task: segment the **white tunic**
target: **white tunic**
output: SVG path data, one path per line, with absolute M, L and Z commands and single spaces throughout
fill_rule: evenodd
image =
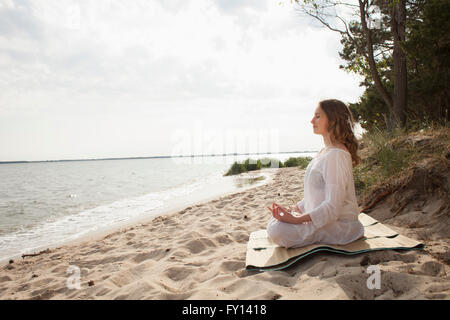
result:
M 312 221 L 304 224 L 293 224 L 282 222 L 272 217 L 269 221 L 267 227 L 267 232 L 272 241 L 283 247 L 300 247 L 316 243 L 331 244 L 346 244 L 358 239 L 364 235 L 364 229 L 358 218 L 359 210 L 355 193 L 351 155 L 347 151 L 334 147 L 323 148 L 307 167 L 304 179 L 304 198 L 296 204 L 301 212 L 309 214 Z

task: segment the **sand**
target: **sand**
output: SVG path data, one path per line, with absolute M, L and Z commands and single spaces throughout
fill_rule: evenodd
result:
M 382 251 L 351 256 L 323 253 L 309 257 L 284 270 L 263 272 L 245 270 L 245 258 L 247 242 L 250 232 L 265 228 L 271 214 L 265 207 L 275 202 L 285 205 L 293 205 L 303 197 L 303 184 L 304 170 L 295 167 L 278 169 L 270 183 L 192 206 L 111 233 L 94 239 L 65 245 L 33 257 L 18 258 L 12 263 L 2 263 L 0 270 L 0 299 L 233 299 L 450 299 L 450 281 L 448 261 L 444 261 L 448 253 L 448 241 L 424 241 L 427 248 L 423 251 Z M 366 272 L 369 265 L 377 265 L 381 272 L 380 289 L 369 289 L 366 282 L 370 275 Z M 414 238 L 413 230 L 403 230 L 408 233 L 404 235 Z M 80 276 L 79 289 L 76 280 L 77 270 Z

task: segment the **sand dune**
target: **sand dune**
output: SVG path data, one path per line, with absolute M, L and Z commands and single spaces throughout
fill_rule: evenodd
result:
M 450 286 L 449 265 L 439 258 L 448 254 L 448 241 L 425 241 L 426 250 L 405 252 L 383 251 L 344 257 L 330 253 L 316 255 L 305 259 L 282 271 L 257 272 L 245 270 L 246 247 L 250 232 L 265 228 L 271 213 L 265 208 L 274 201 L 286 205 L 292 205 L 302 198 L 304 170 L 297 168 L 282 168 L 275 173 L 273 181 L 265 185 L 192 206 L 109 234 L 99 238 L 51 249 L 49 253 L 17 259 L 12 263 L 2 264 L 0 271 L 0 299 L 375 299 L 450 299 Z M 381 270 L 381 289 L 368 289 L 366 283 L 368 277 L 367 266 L 377 264 Z M 80 271 L 80 289 L 68 288 L 67 281 L 77 273 L 66 273 L 70 266 Z M 410 230 L 406 236 L 414 237 L 414 232 Z

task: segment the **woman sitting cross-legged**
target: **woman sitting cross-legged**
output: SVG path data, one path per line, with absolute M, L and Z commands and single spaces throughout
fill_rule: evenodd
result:
M 275 243 L 286 248 L 307 246 L 314 243 L 333 244 L 345 244 L 355 241 L 364 235 L 364 229 L 358 218 L 359 210 L 356 198 L 352 168 L 360 162 L 360 158 L 357 154 L 358 144 L 353 132 L 354 121 L 350 110 L 343 102 L 333 99 L 320 101 L 311 122 L 313 126 L 314 133 L 322 135 L 325 146 L 307 166 L 304 181 L 304 198 L 291 208 L 284 208 L 275 204 L 271 207 L 272 216 L 267 225 L 267 235 Z M 292 210 L 300 214 L 292 214 Z

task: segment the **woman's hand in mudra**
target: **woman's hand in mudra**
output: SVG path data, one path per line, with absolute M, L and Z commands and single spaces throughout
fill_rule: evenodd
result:
M 296 206 L 296 208 L 290 208 L 288 209 L 281 206 L 275 203 L 273 203 L 272 208 L 268 207 L 267 208 L 271 211 L 274 218 L 282 222 L 290 223 L 292 224 L 296 224 L 303 223 L 311 221 L 309 214 L 305 214 L 300 216 L 293 216 L 292 213 L 293 210 L 297 212 L 301 213 Z
M 292 212 L 292 208 L 286 208 L 277 204 L 278 203 L 273 203 L 272 208 L 268 207 L 269 210 L 271 211 L 274 218 L 280 221 L 290 223 L 294 223 L 292 218 L 294 218 L 291 213 Z
M 289 212 L 296 212 L 301 214 L 302 213 L 297 206 L 296 204 L 295 206 L 294 206 L 287 208 L 291 211 Z

